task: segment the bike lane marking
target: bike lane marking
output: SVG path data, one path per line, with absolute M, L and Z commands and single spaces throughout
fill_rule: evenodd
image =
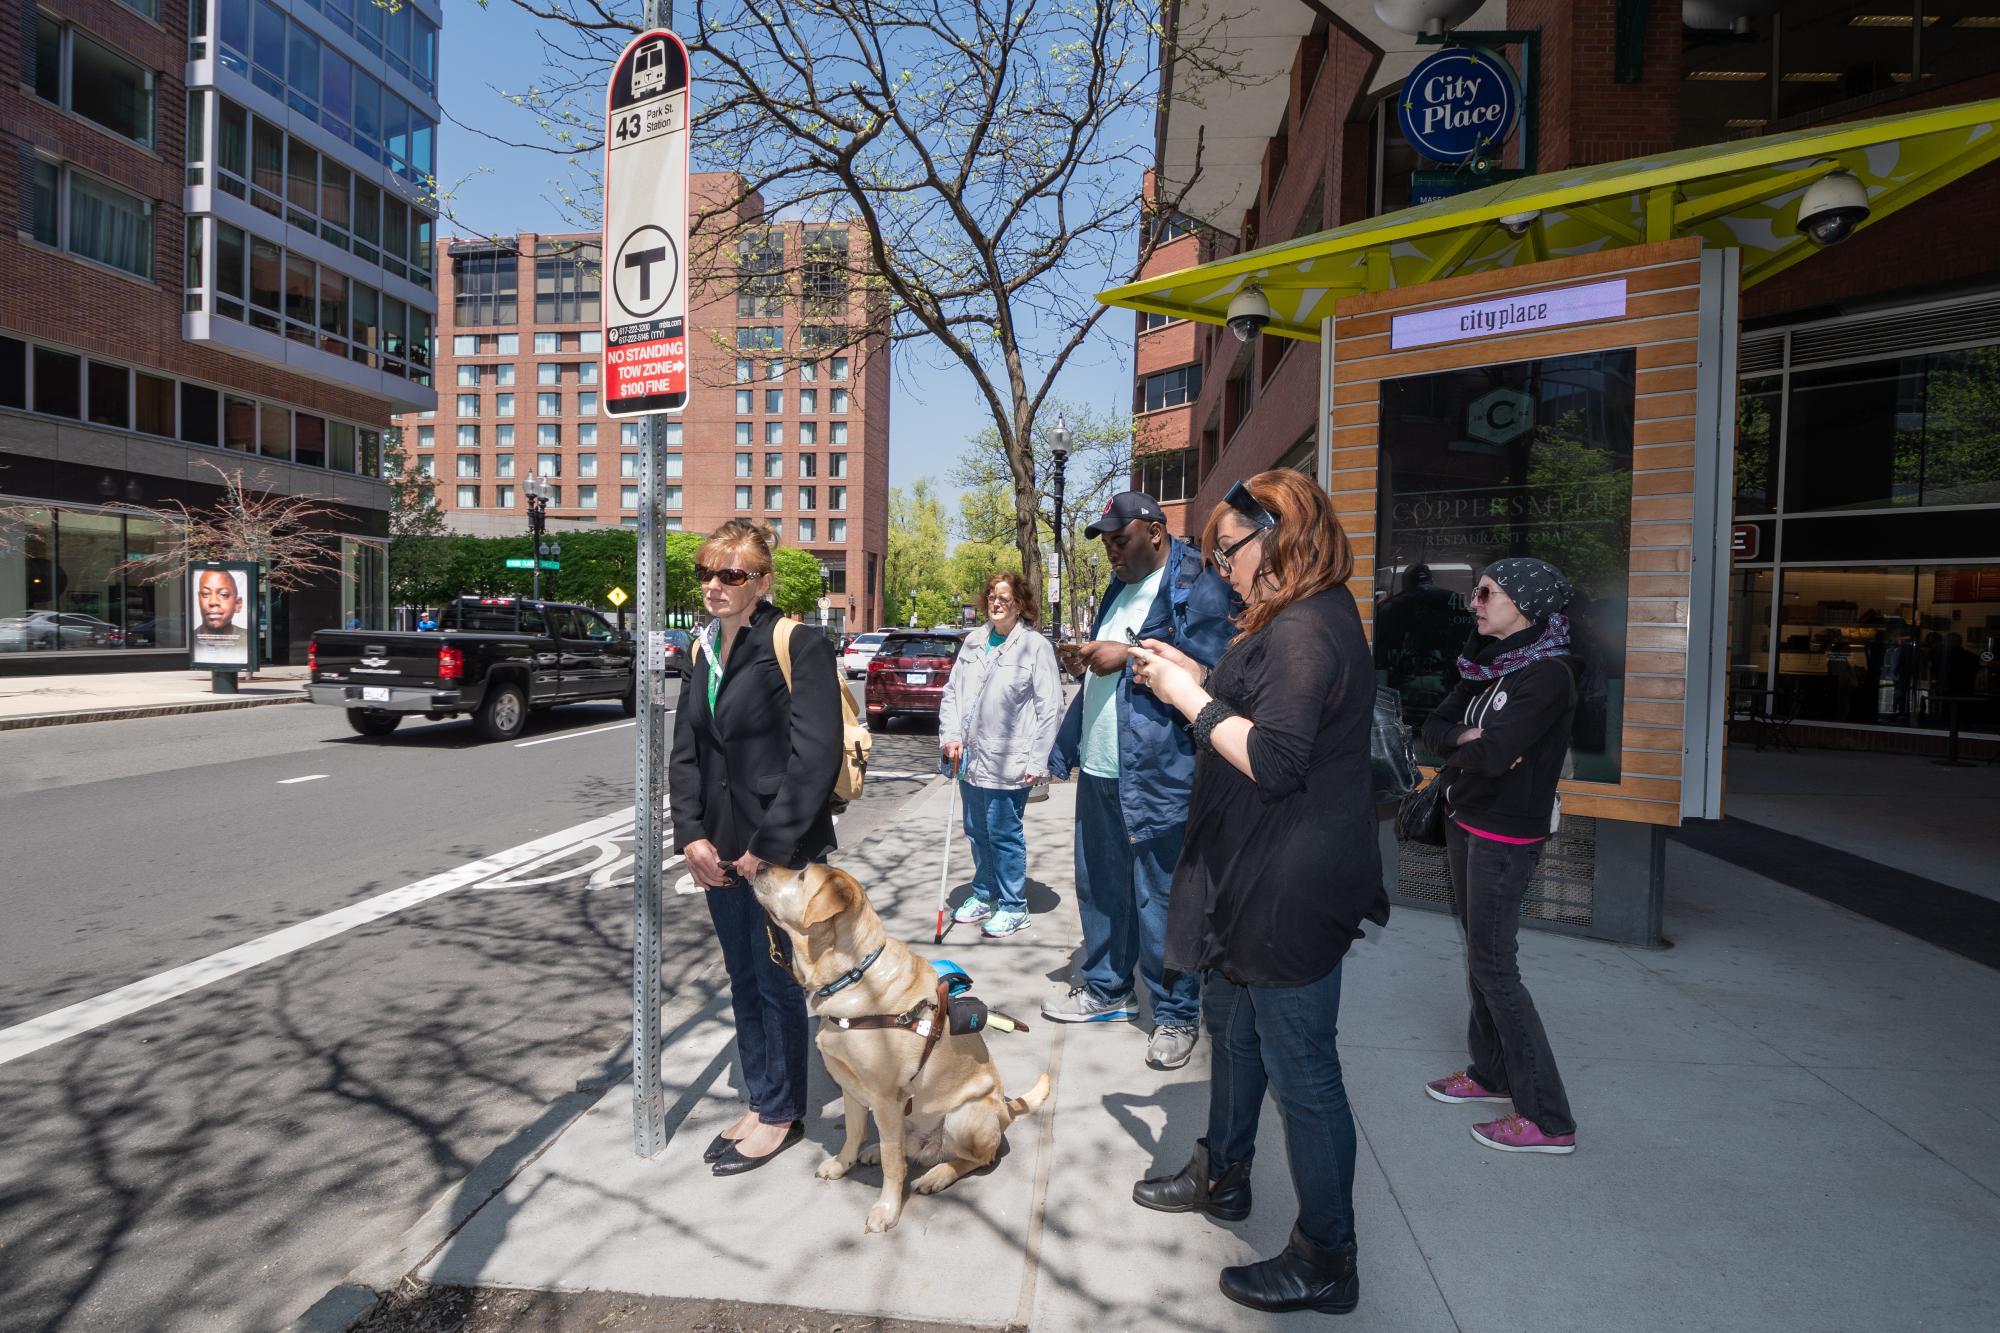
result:
M 0 1066 L 304 948 L 526 864 L 595 840 L 620 828 L 630 829 L 634 814 L 630 809 L 580 824 L 305 921 L 161 973 L 0 1030 Z

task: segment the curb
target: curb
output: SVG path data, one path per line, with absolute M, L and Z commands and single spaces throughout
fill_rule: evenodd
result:
M 308 702 L 307 696 L 302 694 L 267 697 L 242 698 L 160 705 L 135 706 L 0 718 L 0 731 L 93 722 L 235 710 L 257 707 Z

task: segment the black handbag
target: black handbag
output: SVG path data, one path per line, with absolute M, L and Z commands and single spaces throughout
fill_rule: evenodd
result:
M 1411 791 L 1402 798 L 1396 814 L 1394 832 L 1399 842 L 1441 847 L 1446 845 L 1444 796 L 1448 769 L 1440 769 L 1428 783 Z
M 1401 697 L 1399 691 L 1378 686 L 1374 701 L 1371 731 L 1371 770 L 1373 791 L 1377 802 L 1401 801 L 1416 787 L 1417 771 L 1411 732 L 1402 719 Z

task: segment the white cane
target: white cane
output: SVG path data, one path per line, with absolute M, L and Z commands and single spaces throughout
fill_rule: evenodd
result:
M 954 759 L 949 776 L 950 780 L 950 791 L 947 802 L 947 817 L 940 878 L 934 945 L 941 945 L 945 929 L 945 915 L 948 890 L 950 852 L 954 836 L 957 777 L 960 760 Z

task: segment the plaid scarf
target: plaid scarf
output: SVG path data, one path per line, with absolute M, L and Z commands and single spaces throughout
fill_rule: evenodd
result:
M 1461 678 L 1482 681 L 1489 681 L 1509 674 L 1535 661 L 1567 655 L 1569 650 L 1568 620 L 1563 613 L 1550 614 L 1540 635 L 1526 645 L 1495 654 L 1490 660 L 1478 662 L 1469 654 L 1461 654 L 1456 663 Z

